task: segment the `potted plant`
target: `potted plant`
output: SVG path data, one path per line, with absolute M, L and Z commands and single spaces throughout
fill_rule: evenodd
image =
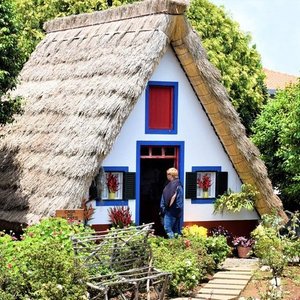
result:
M 115 193 L 118 191 L 119 187 L 119 183 L 117 175 L 111 174 L 113 173 L 108 173 L 106 176 L 106 183 L 109 193 L 109 199 L 114 199 L 115 197 Z
M 243 209 L 250 210 L 250 211 L 254 209 L 255 205 L 255 199 L 258 194 L 257 190 L 251 185 L 249 184 L 243 184 L 241 187 L 241 192 L 234 193 L 230 190 L 226 193 L 217 198 L 215 202 L 214 203 L 214 211 L 223 213 L 225 209 L 232 212 L 239 212 Z
M 206 175 L 200 176 L 197 179 L 197 184 L 199 188 L 203 190 L 203 196 L 204 198 L 208 198 L 208 190 L 209 188 L 212 184 L 210 176 L 208 174 L 204 174 Z
M 238 256 L 241 258 L 247 258 L 250 256 L 253 244 L 254 244 L 254 240 L 252 238 L 248 238 L 244 236 L 240 236 L 238 237 L 234 237 L 233 242 L 232 240 L 233 245 L 237 248 Z

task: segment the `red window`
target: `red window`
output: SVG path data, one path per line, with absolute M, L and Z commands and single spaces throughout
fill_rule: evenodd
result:
M 173 96 L 174 90 L 173 86 L 149 86 L 149 120 L 148 129 L 173 129 Z

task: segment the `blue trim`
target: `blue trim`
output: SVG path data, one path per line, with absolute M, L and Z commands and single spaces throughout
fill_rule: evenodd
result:
M 129 168 L 128 170 L 128 167 L 122 166 L 109 166 L 107 167 L 103 167 L 104 171 L 107 172 L 128 172 Z
M 136 146 L 136 211 L 135 222 L 138 226 L 140 223 L 140 165 L 141 147 L 144 146 L 175 146 L 179 147 L 179 156 L 178 161 L 179 177 L 184 189 L 184 152 L 185 142 L 183 141 L 137 141 Z M 181 226 L 183 223 L 183 216 L 184 214 L 182 212 Z
M 102 200 L 97 198 L 96 201 L 96 206 L 128 206 L 128 200 L 126 199 L 116 199 L 118 200 L 102 199 Z M 106 166 L 108 167 L 103 167 L 104 171 L 107 172 L 128 172 L 129 168 L 124 166 Z
M 191 204 L 210 204 L 214 203 L 214 202 L 216 198 L 208 198 L 210 199 L 204 198 L 199 198 L 195 199 L 191 199 Z
M 206 172 L 204 171 L 210 172 L 208 171 L 213 172 L 221 172 L 222 168 L 221 166 L 193 166 L 192 168 L 192 172 Z
M 222 168 L 221 166 L 193 166 L 192 168 L 192 172 L 203 172 L 207 171 L 208 172 L 221 172 Z M 215 202 L 216 198 L 208 198 L 210 199 L 204 198 L 197 198 L 195 199 L 191 199 L 191 204 L 211 204 Z
M 99 200 L 97 197 L 96 202 L 96 206 L 128 206 L 128 200 L 109 200 L 107 199 Z
M 146 88 L 145 115 L 146 113 L 145 120 L 145 134 L 177 134 L 178 120 L 178 82 L 156 81 L 149 81 L 147 86 Z M 173 128 L 171 129 L 151 129 L 148 127 L 149 121 L 149 87 L 152 86 L 167 86 L 172 87 L 174 88 L 173 101 Z

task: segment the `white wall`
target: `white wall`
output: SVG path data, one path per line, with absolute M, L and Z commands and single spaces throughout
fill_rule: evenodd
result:
M 185 172 L 190 172 L 193 166 L 222 166 L 222 171 L 228 172 L 228 187 L 234 191 L 240 191 L 241 182 L 204 111 L 194 92 L 173 51 L 169 48 L 151 78 L 151 81 L 174 81 L 179 83 L 178 92 L 178 130 L 176 135 L 158 134 L 145 134 L 145 91 L 143 92 L 129 117 L 126 121 L 110 153 L 103 162 L 103 166 L 128 166 L 130 172 L 136 172 L 136 140 L 149 141 L 185 141 L 185 155 L 184 162 Z M 258 219 L 257 212 L 244 212 L 237 214 L 213 214 L 213 204 L 191 204 L 191 200 L 184 200 L 184 221 L 234 220 L 245 219 Z M 96 224 L 108 223 L 107 216 L 107 206 L 96 207 L 94 218 L 91 223 Z M 129 205 L 135 219 L 135 200 L 130 200 Z M 184 177 L 180 179 L 184 182 Z

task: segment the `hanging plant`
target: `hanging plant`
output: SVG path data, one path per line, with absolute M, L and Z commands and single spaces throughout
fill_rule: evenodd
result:
M 225 209 L 231 212 L 239 212 L 243 209 L 245 209 L 251 211 L 254 209 L 255 205 L 255 199 L 258 194 L 259 194 L 257 190 L 250 184 L 243 184 L 241 187 L 241 192 L 233 193 L 229 188 L 229 191 L 215 200 L 214 205 L 214 212 L 224 212 Z

